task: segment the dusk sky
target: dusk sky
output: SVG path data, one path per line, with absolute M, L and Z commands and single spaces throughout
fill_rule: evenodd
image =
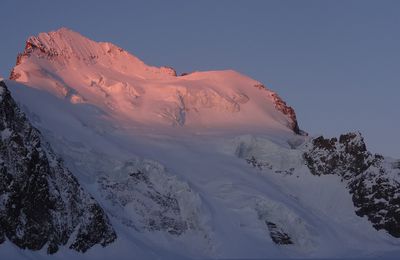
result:
M 17 53 L 22 51 L 27 37 L 63 27 L 67 27 L 97 41 L 109 41 L 127 50 L 150 65 L 167 65 L 176 69 L 178 73 L 202 70 L 234 69 L 264 83 L 269 88 L 275 91 L 295 109 L 301 128 L 313 135 L 337 136 L 345 132 L 357 130 L 363 134 L 371 151 L 400 158 L 400 121 L 398 117 L 400 109 L 400 1 L 249 1 L 38 1 L 2 0 L 0 28 L 1 39 L 0 58 L 0 75 L 7 78 L 15 62 Z

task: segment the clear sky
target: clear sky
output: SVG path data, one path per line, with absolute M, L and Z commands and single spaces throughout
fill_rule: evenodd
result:
M 0 39 L 0 75 L 6 78 L 15 62 L 17 53 L 23 50 L 26 38 L 40 32 L 53 30 L 63 26 L 74 30 L 96 41 L 110 41 L 122 47 L 151 65 L 168 65 L 174 67 L 179 73 L 200 70 L 233 69 L 259 80 L 282 96 L 296 111 L 301 128 L 314 135 L 336 136 L 344 132 L 358 130 L 364 135 L 368 146 L 372 151 L 400 158 L 400 1 L 369 0 L 303 1 L 225 1 L 221 0 L 205 1 L 96 1 L 83 0 L 43 1 L 1 0 Z

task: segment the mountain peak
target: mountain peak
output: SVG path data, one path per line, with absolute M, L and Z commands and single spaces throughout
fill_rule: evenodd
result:
M 176 76 L 176 72 L 170 67 L 164 66 L 159 68 L 146 65 L 143 61 L 119 47 L 109 42 L 97 42 L 83 36 L 77 32 L 64 27 L 57 30 L 40 34 L 36 36 L 32 36 L 27 39 L 24 51 L 18 55 L 16 65 L 10 75 L 10 79 L 24 82 L 28 82 L 26 71 L 32 70 L 32 66 L 36 67 L 40 66 L 41 71 L 51 72 L 55 70 L 62 70 L 66 68 L 78 68 L 83 66 L 98 65 L 104 68 L 116 70 L 124 74 L 139 74 L 143 77 L 158 77 L 159 75 Z
M 175 70 L 169 67 L 156 67 L 150 66 L 121 48 L 111 43 L 93 41 L 67 28 L 62 28 L 58 30 L 33 36 L 28 39 L 24 52 L 18 56 L 17 63 L 9 78 L 43 90 L 74 103 L 88 103 L 94 105 L 112 117 L 142 125 L 164 124 L 178 126 L 191 126 L 195 128 L 222 128 L 226 131 L 239 128 L 246 129 L 255 129 L 262 132 L 266 130 L 290 131 L 301 135 L 294 110 L 289 106 L 275 93 L 267 89 L 259 82 L 232 70 L 194 72 L 177 77 Z
M 124 50 L 110 43 L 104 42 L 96 42 L 87 38 L 76 32 L 67 28 L 63 27 L 57 30 L 45 33 L 41 33 L 37 36 L 32 36 L 28 38 L 23 55 L 28 55 L 32 53 L 37 49 L 43 56 L 47 55 L 48 58 L 52 58 L 62 56 L 67 59 L 76 59 L 84 61 L 89 61 L 114 52 L 124 52 Z

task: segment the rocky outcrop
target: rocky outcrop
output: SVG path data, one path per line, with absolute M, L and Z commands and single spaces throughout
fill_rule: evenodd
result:
M 290 128 L 294 131 L 293 132 L 299 135 L 305 135 L 305 132 L 301 131 L 299 127 L 294 109 L 286 104 L 286 102 L 281 99 L 276 93 L 271 93 L 271 97 L 273 98 L 275 105 L 276 109 L 280 111 L 284 114 L 291 120 L 290 124 Z
M 289 175 L 293 175 L 293 173 L 295 170 L 296 169 L 292 167 L 287 169 L 275 169 L 270 163 L 257 160 L 254 156 L 249 157 L 251 158 L 247 158 L 245 159 L 247 163 L 253 167 L 258 169 L 261 170 L 268 169 L 276 173 L 280 174 Z
M 120 171 L 111 176 L 103 176 L 98 179 L 98 186 L 101 196 L 110 204 L 106 206 L 109 213 L 125 225 L 141 232 L 148 231 L 159 231 L 166 232 L 173 235 L 180 235 L 189 230 L 196 230 L 200 229 L 198 218 L 200 214 L 199 211 L 200 199 L 186 183 L 168 175 L 165 168 L 156 162 L 148 160 L 137 159 L 133 159 L 129 162 L 126 162 Z
M 39 41 L 34 37 L 30 37 L 25 43 L 25 47 L 23 52 L 18 54 L 17 57 L 16 62 L 16 66 L 22 64 L 23 60 L 26 58 L 30 57 L 32 53 L 38 50 L 36 53 L 39 58 L 44 58 L 51 59 L 59 55 L 59 53 L 54 49 L 50 49 L 45 46 Z M 16 80 L 20 78 L 21 74 L 15 71 L 13 68 L 10 74 L 9 79 L 14 80 Z
M 280 202 L 269 199 L 271 198 L 260 197 L 256 199 L 255 209 L 259 219 L 265 226 L 271 240 L 276 244 L 282 246 L 293 245 L 305 248 L 311 248 L 313 243 L 313 237 L 310 233 L 310 227 L 304 219 L 300 217 L 297 213 Z M 251 200 L 247 202 L 251 205 Z
M 164 66 L 160 67 L 161 72 L 169 75 L 172 76 L 176 77 L 177 75 L 177 74 L 174 68 L 167 66 Z
M 60 246 L 66 246 L 80 252 L 84 252 L 94 245 L 98 244 L 105 246 L 112 242 L 116 239 L 116 234 L 109 222 L 108 218 L 100 206 L 80 185 L 77 180 L 64 166 L 62 161 L 55 155 L 51 149 L 42 139 L 40 132 L 31 125 L 14 101 L 4 83 L 0 81 L 0 131 L 1 135 L 0 144 L 0 244 L 7 240 L 24 249 L 39 250 L 46 246 L 48 254 L 57 252 Z
M 273 100 L 276 109 L 281 112 L 288 117 L 289 121 L 289 126 L 293 131 L 295 134 L 302 135 L 307 135 L 307 133 L 301 130 L 300 129 L 297 121 L 296 114 L 293 108 L 287 105 L 285 101 L 276 93 L 271 91 L 270 95 Z M 255 87 L 261 90 L 266 90 L 265 86 L 261 84 L 256 84 Z
M 366 216 L 373 226 L 378 230 L 384 229 L 390 234 L 395 237 L 400 237 L 400 181 L 399 183 L 400 170 L 393 164 L 388 163 L 383 156 L 371 154 L 367 149 L 363 139 L 360 133 L 350 133 L 341 135 L 339 139 L 335 138 L 327 139 L 321 136 L 312 140 L 304 154 L 305 161 L 312 174 L 319 175 L 335 174 L 341 177 L 352 195 L 352 199 L 358 216 Z
M 106 199 L 112 201 L 112 203 L 118 204 L 122 207 L 126 207 L 131 203 L 131 207 L 135 207 L 137 214 L 141 215 L 140 220 L 136 222 L 132 219 L 128 218 L 121 220 L 125 224 L 139 230 L 158 231 L 165 231 L 171 234 L 179 235 L 188 229 L 187 223 L 180 217 L 180 209 L 178 201 L 172 194 L 164 194 L 156 190 L 146 174 L 141 171 L 137 171 L 131 173 L 125 181 L 115 182 L 103 177 L 98 180 Z M 136 194 L 135 190 L 139 189 L 142 186 L 146 187 L 141 194 Z
M 363 138 L 359 133 L 349 133 L 340 136 L 339 140 L 336 138 L 326 139 L 321 136 L 312 140 L 311 148 L 304 155 L 307 165 L 312 173 L 315 175 L 319 175 L 334 174 L 339 175 L 345 179 L 350 179 L 360 174 L 366 170 L 379 159 L 378 155 L 374 156 L 367 151 Z
M 292 240 L 289 235 L 285 233 L 282 229 L 283 228 L 278 227 L 275 223 L 266 221 L 266 224 L 270 233 L 270 236 L 273 242 L 280 245 L 286 245 L 293 244 Z

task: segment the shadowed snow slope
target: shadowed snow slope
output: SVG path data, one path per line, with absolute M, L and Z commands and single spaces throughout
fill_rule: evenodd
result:
M 400 241 L 383 229 L 377 230 L 369 219 L 357 215 L 355 206 L 363 208 L 374 203 L 374 199 L 367 205 L 351 200 L 358 187 L 350 188 L 340 174 L 313 174 L 304 154 L 310 154 L 312 160 L 325 166 L 324 151 L 313 147 L 314 142 L 299 130 L 294 111 L 274 93 L 258 82 L 233 71 L 196 72 L 183 76 L 176 76 L 172 69 L 151 67 L 111 43 L 96 43 L 66 28 L 29 38 L 24 52 L 18 57 L 17 64 L 6 83 L 12 95 L 34 126 L 38 128 L 69 169 L 105 210 L 117 234 L 117 240 L 105 248 L 95 247 L 80 255 L 63 247 L 53 257 L 60 259 L 108 259 L 112 257 L 122 259 L 177 259 L 190 257 L 207 258 L 361 257 L 392 256 L 399 252 Z M 9 257 L 21 253 L 6 241 L 0 252 Z M 398 174 L 398 160 L 383 161 L 393 168 L 383 173 Z M 27 252 L 20 254 L 33 259 L 47 258 L 44 252 Z M 388 194 L 386 202 L 397 201 L 392 193 Z M 340 150 L 344 157 L 352 151 Z M 353 156 L 357 162 L 365 157 Z M 327 155 L 336 156 L 336 150 Z

